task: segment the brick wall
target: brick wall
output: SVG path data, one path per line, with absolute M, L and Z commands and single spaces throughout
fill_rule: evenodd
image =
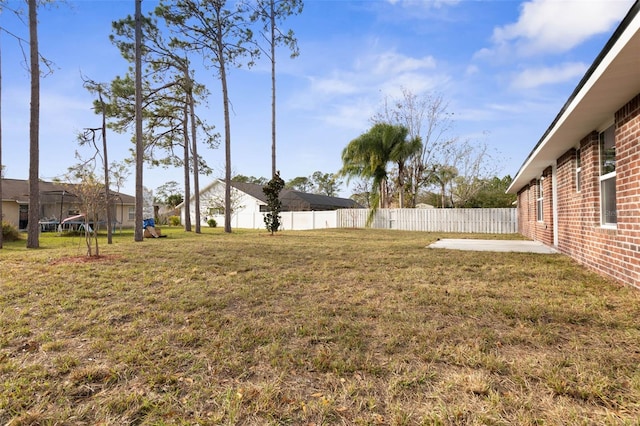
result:
M 520 233 L 532 239 L 534 234 L 531 229 L 535 221 L 535 215 L 534 211 L 535 207 L 534 199 L 535 195 L 531 183 L 519 191 L 517 195 L 518 215 L 518 228 Z
M 548 245 L 553 245 L 553 216 L 552 193 L 552 170 L 550 166 L 543 173 L 540 180 L 533 180 L 524 188 L 518 194 L 518 218 L 519 232 L 531 239 L 543 242 Z M 543 195 L 543 212 L 542 221 L 538 221 L 538 200 L 540 192 L 540 185 L 542 185 Z
M 582 222 L 581 218 L 583 214 L 582 203 L 582 194 L 577 189 L 577 178 L 576 173 L 577 157 L 578 149 L 572 148 L 559 158 L 557 164 L 557 186 L 558 222 L 557 226 L 558 230 L 558 246 L 565 248 L 565 253 L 581 253 L 584 249 L 584 239 L 579 237 L 582 231 Z M 584 179 L 584 173 L 581 177 L 581 186 Z M 581 151 L 581 155 L 584 156 L 584 151 Z
M 615 114 L 616 178 L 617 227 L 613 229 L 600 226 L 599 133 L 593 130 L 579 142 L 581 163 L 581 189 L 578 193 L 576 183 L 576 167 L 577 149 L 571 149 L 558 158 L 556 172 L 558 249 L 589 268 L 627 284 L 640 288 L 640 93 Z M 551 200 L 551 177 L 549 168 L 542 174 L 550 176 L 543 180 L 545 195 L 544 222 L 537 222 L 535 212 L 536 180 L 521 190 L 518 195 L 520 232 L 527 237 L 553 245 L 553 222 Z M 533 210 L 530 204 L 533 197 Z
M 554 227 L 553 208 L 553 200 L 552 193 L 553 189 L 552 168 L 548 167 L 542 174 L 543 179 L 540 181 L 543 186 L 543 221 L 536 221 L 536 240 L 541 241 L 548 245 L 553 245 L 553 231 Z

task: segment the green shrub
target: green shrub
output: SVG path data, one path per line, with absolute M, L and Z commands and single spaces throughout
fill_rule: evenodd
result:
M 280 177 L 279 172 L 276 172 L 272 179 L 262 188 L 267 200 L 267 213 L 264 217 L 264 221 L 267 229 L 272 235 L 280 229 L 281 219 L 280 213 L 282 208 L 282 204 L 279 198 L 279 195 L 285 184 L 284 180 Z
M 16 227 L 9 223 L 3 221 L 2 224 L 2 229 L 3 241 L 16 241 L 20 239 L 20 233 L 18 229 Z
M 211 218 L 207 220 L 209 227 L 215 228 L 217 225 L 217 223 L 215 219 Z
M 181 221 L 179 216 L 175 215 L 173 215 L 168 218 L 170 226 L 179 226 Z

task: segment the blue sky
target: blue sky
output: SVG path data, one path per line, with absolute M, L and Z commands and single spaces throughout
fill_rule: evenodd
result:
M 530 1 L 384 0 L 306 0 L 303 13 L 288 20 L 284 26 L 296 31 L 301 56 L 290 60 L 286 51 L 278 52 L 278 168 L 285 180 L 319 171 L 330 173 L 340 170 L 342 149 L 354 138 L 368 130 L 371 117 L 380 109 L 385 96 L 398 97 L 404 87 L 415 94 L 428 93 L 443 96 L 455 121 L 449 136 L 487 145 L 494 154 L 499 175 L 515 174 L 632 4 L 633 0 L 534 0 Z M 62 175 L 75 162 L 76 134 L 86 127 L 99 127 L 100 120 L 91 110 L 92 96 L 82 88 L 81 74 L 104 83 L 126 72 L 128 65 L 108 39 L 113 21 L 133 13 L 134 2 L 115 0 L 71 0 L 40 12 L 40 53 L 53 62 L 54 72 L 41 80 L 40 178 L 48 180 Z M 232 69 L 229 77 L 232 106 L 232 166 L 234 174 L 270 177 L 271 167 L 270 86 L 269 64 L 264 59 L 252 68 Z M 28 177 L 29 80 L 23 57 L 28 48 L 2 32 L 2 99 L 3 161 L 6 177 L 24 179 Z M 195 75 L 212 92 L 207 106 L 201 106 L 200 115 L 222 132 L 223 124 L 219 82 L 204 68 Z M 170 180 L 182 181 L 182 170 L 145 167 L 144 185 L 152 190 Z M 131 135 L 108 134 L 110 160 L 121 160 L 130 155 Z M 203 183 L 224 174 L 224 148 L 200 152 L 215 172 L 211 177 L 201 177 Z M 0 26 L 27 39 L 27 26 L 5 10 L 0 15 Z M 134 194 L 133 173 L 122 191 Z M 143 0 L 143 12 L 152 10 L 158 2 Z M 22 6 L 23 2 L 9 0 L 11 7 Z M 350 190 L 344 185 L 341 195 L 350 196 Z

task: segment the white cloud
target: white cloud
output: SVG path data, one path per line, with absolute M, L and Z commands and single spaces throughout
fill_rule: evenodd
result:
M 366 127 L 368 122 L 375 110 L 375 103 L 372 103 L 370 99 L 362 98 L 352 100 L 336 106 L 332 111 L 325 115 L 318 117 L 325 123 L 333 127 L 363 131 Z
M 527 69 L 519 73 L 512 81 L 512 87 L 519 89 L 529 89 L 538 87 L 543 85 L 561 83 L 574 80 L 577 77 L 583 75 L 589 65 L 578 62 L 572 62 L 558 65 L 554 67 L 538 68 L 533 68 Z
M 309 79 L 311 83 L 311 89 L 314 93 L 319 94 L 324 96 L 345 95 L 356 93 L 358 90 L 357 86 L 348 81 L 350 79 L 339 75 L 324 78 L 310 77 Z
M 437 62 L 432 56 L 414 57 L 408 56 L 391 49 L 363 54 L 355 59 L 350 66 L 331 70 L 328 74 L 306 77 L 309 84 L 304 90 L 297 93 L 290 99 L 290 103 L 294 108 L 317 112 L 315 117 L 331 125 L 349 128 L 366 126 L 366 123 L 380 103 L 383 96 L 399 96 L 403 87 L 417 94 L 447 83 L 449 77 L 437 71 Z
M 383 76 L 388 75 L 396 75 L 408 72 L 433 69 L 436 67 L 436 60 L 431 56 L 426 56 L 422 58 L 413 58 L 402 55 L 395 52 L 387 52 L 371 57 L 368 62 L 372 63 L 373 67 L 372 70 L 375 74 Z
M 99 121 L 99 117 L 94 114 L 91 109 L 91 99 L 87 96 L 86 100 L 80 99 L 74 94 L 63 94 L 50 89 L 43 89 L 40 95 L 40 127 L 44 140 L 54 135 L 58 137 L 69 137 L 64 142 L 75 142 L 75 129 L 91 126 Z M 11 107 L 7 112 L 7 118 L 13 124 L 8 129 L 28 141 L 29 125 L 28 127 L 30 93 L 28 87 L 14 87 L 9 89 L 6 99 L 11 99 Z M 16 126 L 16 120 L 22 124 Z M 80 92 L 81 96 L 86 94 Z M 86 122 L 79 121 L 86 120 Z
M 549 99 L 540 99 L 536 101 L 525 99 L 517 99 L 510 101 L 508 98 L 497 102 L 489 102 L 473 107 L 467 108 L 463 106 L 457 107 L 455 117 L 457 122 L 469 122 L 490 123 L 505 122 L 504 118 L 509 116 L 514 123 L 523 121 L 522 118 L 543 112 L 549 112 Z M 508 119 L 506 123 L 510 125 L 512 124 Z
M 400 4 L 406 7 L 414 6 L 418 6 L 426 8 L 431 8 L 429 7 L 438 8 L 445 6 L 456 5 L 462 0 L 387 0 L 387 2 L 393 5 Z
M 506 113 L 513 114 L 519 114 L 531 109 L 530 108 L 530 104 L 526 102 L 521 102 L 512 104 L 506 103 L 487 103 L 486 108 L 491 112 L 500 114 L 502 115 Z
M 477 56 L 510 52 L 514 49 L 519 55 L 526 56 L 547 53 L 560 53 L 570 50 L 596 34 L 606 33 L 624 17 L 633 0 L 533 0 L 523 3 L 518 22 L 495 28 L 492 39 L 494 43 L 493 48 L 479 51 Z
M 478 66 L 474 65 L 470 65 L 466 67 L 465 75 L 470 76 L 475 74 L 479 72 L 480 70 Z
M 449 77 L 445 75 L 439 74 L 405 73 L 390 80 L 381 85 L 380 90 L 386 95 L 396 98 L 401 97 L 403 89 L 405 89 L 417 94 L 427 92 L 439 87 L 446 85 L 449 81 Z

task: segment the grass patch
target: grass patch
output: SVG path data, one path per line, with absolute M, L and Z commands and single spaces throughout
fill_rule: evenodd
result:
M 640 324 L 640 293 L 589 273 L 564 256 L 515 253 L 456 252 L 424 248 L 442 234 L 371 230 L 287 231 L 272 237 L 261 231 L 236 231 L 230 235 L 217 228 L 205 228 L 200 235 L 163 227 L 168 238 L 134 243 L 132 232 L 115 233 L 112 246 L 101 241 L 101 258 L 86 260 L 82 237 L 42 234 L 40 250 L 25 250 L 23 241 L 5 244 L 0 256 L 0 424 L 354 424 L 358 425 L 549 424 L 635 424 L 640 416 Z

